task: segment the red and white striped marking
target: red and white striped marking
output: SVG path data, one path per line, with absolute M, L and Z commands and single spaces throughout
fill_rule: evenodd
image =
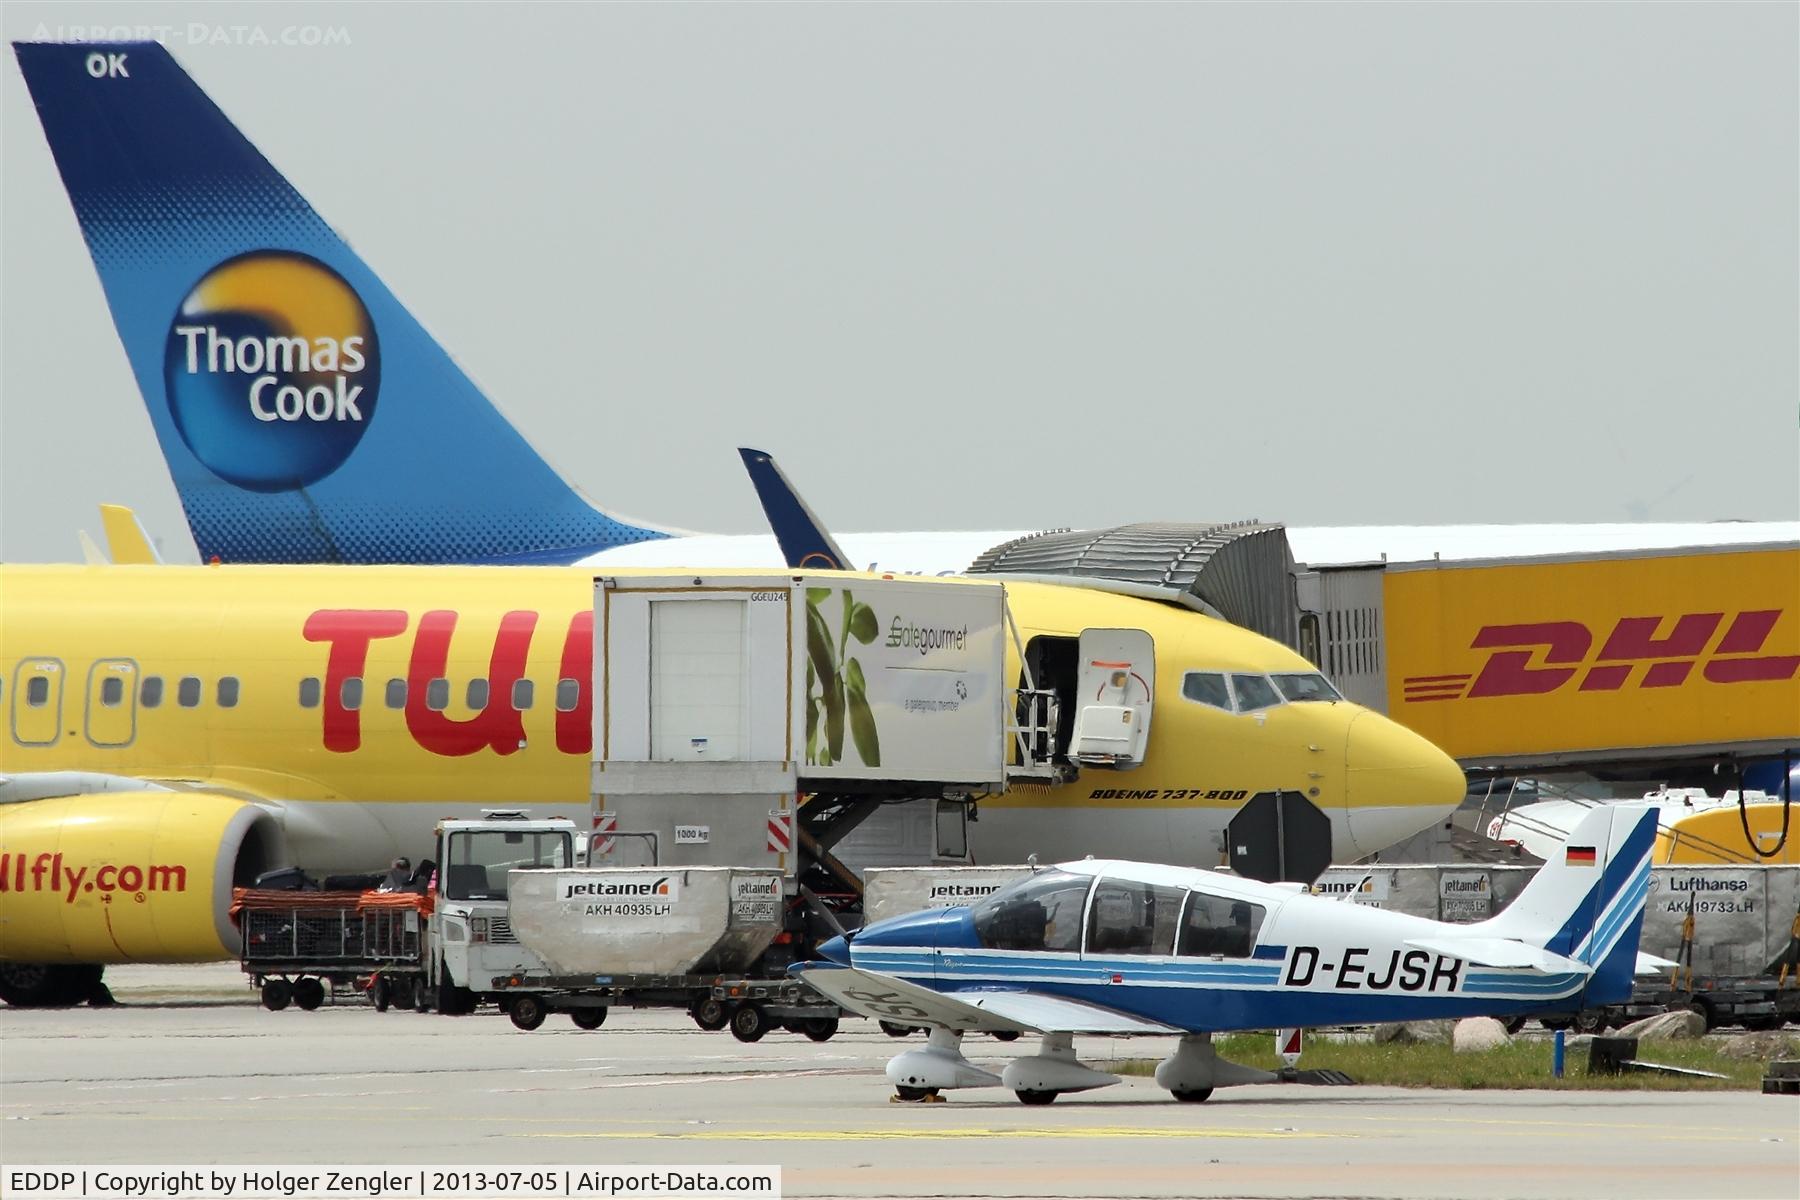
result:
M 1298 1028 L 1282 1028 L 1276 1032 L 1277 1053 L 1287 1067 L 1294 1067 L 1302 1054 L 1302 1030 Z
M 594 857 L 611 854 L 616 846 L 616 838 L 612 835 L 616 834 L 618 822 L 617 812 L 596 812 L 593 818 L 593 829 L 590 841 L 590 860 Z
M 767 826 L 767 850 L 773 853 L 788 853 L 792 846 L 792 813 L 780 810 L 770 810 Z

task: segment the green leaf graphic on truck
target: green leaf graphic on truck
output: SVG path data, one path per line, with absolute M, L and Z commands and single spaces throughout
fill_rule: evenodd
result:
M 870 605 L 856 601 L 849 589 L 835 593 L 841 597 L 841 614 L 835 639 L 828 619 L 822 609 L 835 591 L 829 588 L 806 588 L 807 658 L 806 693 L 806 764 L 828 766 L 843 763 L 846 726 L 863 765 L 880 767 L 880 747 L 876 722 L 868 702 L 863 667 L 857 658 L 848 656 L 851 640 L 866 646 L 874 641 L 878 633 L 878 620 Z

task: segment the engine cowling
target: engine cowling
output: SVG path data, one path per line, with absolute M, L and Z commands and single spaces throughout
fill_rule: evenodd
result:
M 241 943 L 228 914 L 232 888 L 284 863 L 281 827 L 268 811 L 240 799 L 201 792 L 147 790 L 47 798 L 0 806 L 0 961 L 35 964 L 91 964 L 212 961 L 237 955 Z

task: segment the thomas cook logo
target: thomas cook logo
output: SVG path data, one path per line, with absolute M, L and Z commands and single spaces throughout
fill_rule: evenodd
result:
M 165 350 L 165 384 L 171 414 L 182 439 L 206 467 L 238 487 L 265 492 L 291 490 L 317 482 L 346 462 L 374 417 L 380 377 L 380 356 L 371 317 L 356 293 L 336 272 L 310 256 L 284 251 L 256 251 L 230 259 L 207 272 L 188 293 L 172 323 Z

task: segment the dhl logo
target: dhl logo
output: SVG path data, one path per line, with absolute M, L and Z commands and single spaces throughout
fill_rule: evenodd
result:
M 503 615 L 486 666 L 490 703 L 466 718 L 456 718 L 428 703 L 430 683 L 447 677 L 451 642 L 460 615 L 453 610 L 435 610 L 422 614 L 415 630 L 405 680 L 404 716 L 409 734 L 421 748 L 440 756 L 459 757 L 487 749 L 508 756 L 526 747 L 525 712 L 508 701 L 516 684 L 525 678 L 528 653 L 539 618 L 537 611 L 515 610 Z M 362 745 L 362 705 L 346 705 L 344 683 L 364 676 L 372 642 L 403 636 L 412 622 L 403 610 L 319 610 L 308 616 L 302 631 L 306 640 L 328 645 L 322 704 L 323 747 L 332 752 L 351 753 Z M 554 726 L 555 746 L 560 753 L 585 755 L 591 752 L 593 613 L 586 609 L 572 615 L 564 633 L 558 677 L 575 681 L 577 699 L 573 707 L 556 706 Z
M 1676 618 L 1665 636 L 1658 636 L 1668 618 L 1661 616 L 1619 618 L 1596 655 L 1591 654 L 1596 638 L 1588 626 L 1573 620 L 1481 627 L 1469 648 L 1491 652 L 1478 673 L 1413 676 L 1403 679 L 1404 699 L 1410 703 L 1545 694 L 1557 691 L 1579 676 L 1579 692 L 1618 692 L 1635 678 L 1637 688 L 1679 687 L 1687 683 L 1697 665 L 1705 681 L 1720 684 L 1789 680 L 1800 668 L 1800 655 L 1759 655 L 1785 610 L 1739 611 L 1714 645 L 1713 638 L 1725 621 L 1725 613 L 1689 613 Z

